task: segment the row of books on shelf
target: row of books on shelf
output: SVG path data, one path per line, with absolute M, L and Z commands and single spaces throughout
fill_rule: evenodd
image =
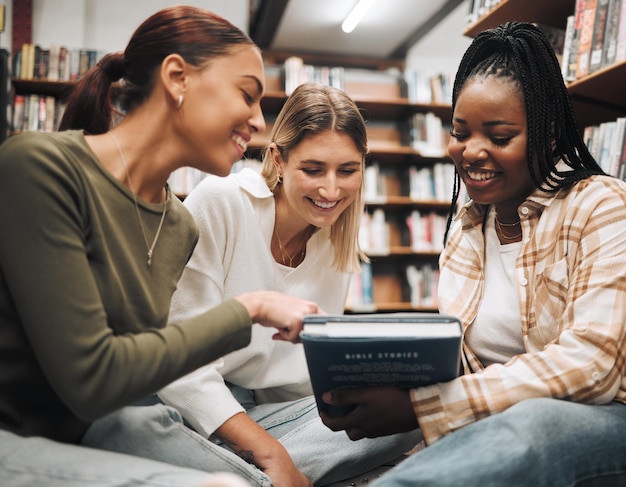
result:
M 467 0 L 466 22 L 467 26 L 476 22 L 498 4 L 503 0 Z
M 291 56 L 286 59 L 282 67 L 283 86 L 287 95 L 291 94 L 296 87 L 305 82 L 316 82 L 344 90 L 353 95 L 352 91 L 362 89 L 353 87 L 369 86 L 371 90 L 368 94 L 382 98 L 407 98 L 410 103 L 450 103 L 453 75 L 449 73 L 441 73 L 434 75 L 427 75 L 416 69 L 408 68 L 402 73 L 397 67 L 378 71 L 369 69 L 349 68 L 341 66 L 316 66 L 305 63 L 301 57 Z
M 65 106 L 64 102 L 51 96 L 32 94 L 23 95 L 17 94 L 13 98 L 12 111 L 10 118 L 11 132 L 34 131 L 51 132 L 57 130 L 64 111 Z
M 21 48 L 14 53 L 12 61 L 12 76 L 16 78 L 52 81 L 73 81 L 78 79 L 90 69 L 95 66 L 105 53 L 101 51 L 82 48 L 71 49 L 65 46 L 55 44 L 45 48 L 36 44 L 24 43 Z
M 602 123 L 598 125 L 589 126 L 584 129 L 583 137 L 589 150 L 605 172 L 626 181 L 626 117 L 620 117 L 615 120 Z
M 305 64 L 303 58 L 296 56 L 290 56 L 285 60 L 283 65 L 284 83 L 284 89 L 287 95 L 291 94 L 297 86 L 309 82 L 315 82 L 340 89 L 344 89 L 345 68 L 341 66 L 327 67 L 329 66 L 314 66 L 309 64 Z
M 565 28 L 537 24 L 547 36 L 560 60 L 563 77 L 568 82 L 572 82 L 609 66 L 626 61 L 626 0 L 574 0 L 574 12 L 566 18 Z M 467 24 L 474 23 L 496 6 L 502 0 L 468 0 Z
M 386 255 L 390 254 L 392 231 L 399 231 L 400 239 L 406 241 L 411 250 L 418 252 L 441 252 L 443 248 L 443 240 L 448 216 L 432 211 L 423 211 L 416 209 L 410 211 L 404 218 L 390 220 L 384 208 L 377 208 L 372 211 L 365 211 L 361 217 L 359 233 L 359 243 L 362 249 L 369 255 Z M 393 211 L 394 216 L 398 216 L 398 212 Z M 404 233 L 405 238 L 401 239 Z
M 409 145 L 415 150 L 425 157 L 443 157 L 446 155 L 450 129 L 450 123 L 444 123 L 440 117 L 431 112 L 424 113 L 420 112 L 412 115 L 410 122 L 410 138 Z
M 439 104 L 451 104 L 454 77 L 454 73 L 441 73 L 434 75 L 429 75 L 413 68 L 406 68 L 404 75 L 407 91 L 406 96 L 411 103 L 426 104 L 432 103 Z
M 400 289 L 406 289 L 407 296 L 397 296 L 399 302 L 405 299 L 415 308 L 437 309 L 439 271 L 436 266 L 427 263 L 422 265 L 407 264 L 403 267 L 404 273 L 401 272 L 394 276 Z M 377 296 L 375 281 L 377 279 L 372 270 L 373 264 L 361 262 L 361 272 L 352 274 L 346 305 L 346 309 L 359 310 L 376 309 L 376 303 L 388 300 L 388 296 Z
M 169 177 L 168 184 L 172 192 L 180 197 L 184 197 L 190 193 L 207 175 L 207 173 L 195 168 L 187 166 L 175 170 Z M 249 168 L 261 173 L 262 162 L 256 159 L 248 159 L 244 158 L 233 165 L 231 172 L 238 172 L 244 168 Z
M 562 62 L 562 72 L 566 81 L 570 82 L 581 78 L 601 69 L 626 60 L 626 0 L 576 0 L 574 12 L 568 17 L 565 31 Z
M 431 165 L 418 167 L 414 165 L 396 170 L 387 167 L 383 169 L 377 161 L 367 165 L 364 172 L 364 197 L 366 202 L 375 203 L 384 203 L 387 199 L 387 195 L 391 194 L 390 187 L 392 185 L 401 193 L 407 194 L 414 201 L 427 201 L 448 202 L 451 198 L 455 174 L 454 164 L 441 161 Z

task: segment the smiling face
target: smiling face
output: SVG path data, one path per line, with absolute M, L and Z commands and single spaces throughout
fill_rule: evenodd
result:
M 254 46 L 236 47 L 229 55 L 213 58 L 207 66 L 194 72 L 189 76 L 183 104 L 180 109 L 184 122 L 181 135 L 187 142 L 190 156 L 195 162 L 193 166 L 210 173 L 223 176 L 230 172 L 233 164 L 242 158 L 252 133 L 264 131 L 265 124 L 260 104 L 265 82 L 262 56 Z
M 282 176 L 282 187 L 277 198 L 277 212 L 280 216 L 280 220 L 294 226 L 293 230 L 298 231 L 308 225 L 313 225 L 320 228 L 331 226 L 348 206 L 355 201 L 363 180 L 363 157 L 351 138 L 346 134 L 329 130 L 319 134 L 307 136 L 289 152 L 288 161 L 283 161 L 274 149 L 274 162 L 280 166 L 276 169 Z
M 468 80 L 458 96 L 453 116 L 453 125 L 448 150 L 465 185 L 469 196 L 476 202 L 486 204 L 495 204 L 499 215 L 517 215 L 517 207 L 535 188 L 530 175 L 527 160 L 527 120 L 523 97 L 515 83 L 505 78 L 490 76 L 486 78 L 476 78 Z

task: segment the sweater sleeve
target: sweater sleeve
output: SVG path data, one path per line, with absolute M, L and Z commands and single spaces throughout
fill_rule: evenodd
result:
M 89 421 L 156 391 L 170 382 L 225 353 L 243 347 L 249 342 L 251 320 L 244 306 L 233 300 L 218 305 L 193 318 L 164 327 L 150 323 L 118 323 L 112 328 L 108 304 L 117 291 L 115 283 L 135 282 L 134 270 L 125 268 L 124 280 L 112 281 L 109 287 L 99 286 L 95 275 L 104 268 L 109 272 L 109 266 L 93 258 L 89 237 L 93 223 L 88 190 L 89 182 L 77 164 L 68 162 L 73 156 L 67 145 L 56 145 L 40 134 L 35 137 L 18 136 L 6 142 L 0 153 L 0 223 L 4 229 L 0 241 L 0 268 L 10 294 L 11 309 L 1 311 L 12 317 L 15 334 L 23 343 L 23 357 L 32 357 L 31 370 L 41 370 L 54 393 L 77 417 Z M 90 157 L 89 152 L 83 147 L 76 149 L 81 158 Z

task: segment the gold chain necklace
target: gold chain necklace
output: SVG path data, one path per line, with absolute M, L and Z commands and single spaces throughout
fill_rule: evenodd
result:
M 115 144 L 118 150 L 122 164 L 124 168 L 129 185 L 133 198 L 137 216 L 147 250 L 147 265 L 149 269 L 151 267 L 153 251 L 158 239 L 163 225 L 167 210 L 167 196 L 163 204 L 163 209 L 160 221 L 153 241 L 151 245 L 149 245 L 144 224 L 140 214 L 139 207 L 136 194 L 135 193 L 125 157 L 120 145 L 116 138 L 112 132 L 108 132 Z
M 513 236 L 507 236 L 502 228 L 505 227 L 511 228 L 520 224 L 520 221 L 513 223 L 501 223 L 498 218 L 497 214 L 496 212 L 495 219 L 496 226 L 500 233 L 503 239 L 510 241 L 516 240 L 522 237 L 522 233 L 521 228 L 519 233 Z
M 293 256 L 289 256 L 288 252 L 282 243 L 277 231 L 274 227 L 274 233 L 276 236 L 279 248 L 281 252 L 282 260 L 282 265 L 287 265 L 285 261 L 289 261 L 288 267 L 293 267 L 293 263 L 296 258 L 303 258 L 306 248 L 306 243 L 310 235 L 308 229 L 305 234 L 304 246 L 297 251 Z

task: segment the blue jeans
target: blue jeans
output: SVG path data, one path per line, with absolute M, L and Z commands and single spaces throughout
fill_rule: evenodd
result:
M 324 485 L 342 480 L 368 471 L 398 457 L 421 441 L 422 436 L 419 430 L 408 433 L 354 442 L 350 440 L 344 432 L 333 432 L 321 422 L 313 397 L 282 403 L 255 405 L 249 403 L 241 394 L 234 393 L 247 410 L 247 414 L 283 445 L 298 468 L 316 485 Z M 229 449 L 203 437 L 187 426 L 176 409 L 160 404 L 126 407 L 94 423 L 84 437 L 83 444 L 98 448 L 127 453 L 209 472 L 222 471 L 233 472 L 243 477 L 256 487 L 271 487 L 271 481 L 268 476 L 255 466 L 247 463 Z
M 37 437 L 21 437 L 0 429 L 0 486 L 5 487 L 29 487 L 34 486 L 57 487 L 186 487 L 224 487 L 236 484 L 224 482 L 217 482 L 217 477 L 208 473 L 127 455 L 56 442 L 45 438 Z
M 608 405 L 589 405 L 542 398 L 523 401 L 501 413 L 488 417 L 450 434 L 408 458 L 375 481 L 371 487 L 394 487 L 407 486 L 450 487 L 611 487 L 626 486 L 626 405 L 614 402 Z

